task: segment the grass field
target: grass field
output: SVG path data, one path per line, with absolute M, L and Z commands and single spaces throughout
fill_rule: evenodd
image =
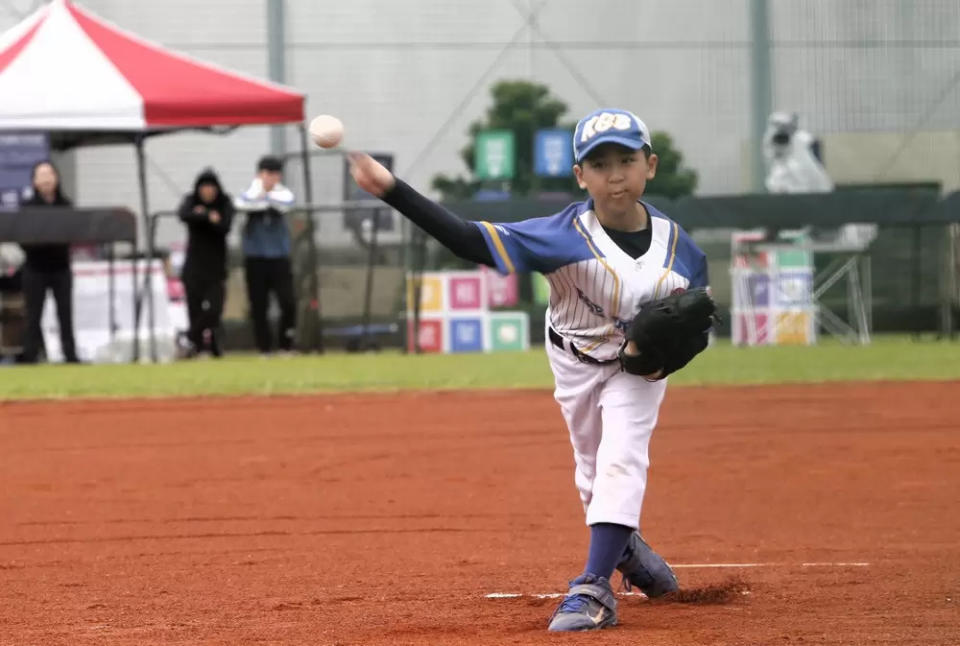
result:
M 308 393 L 312 392 L 484 388 L 551 388 L 552 378 L 542 348 L 527 352 L 489 355 L 430 355 L 408 356 L 397 353 L 359 355 L 335 354 L 268 359 L 247 355 L 233 355 L 221 361 L 204 360 L 157 365 L 43 365 L 0 368 L 0 400 L 84 397 L 177 396 Z M 916 340 L 906 336 L 879 337 L 868 347 L 847 346 L 827 340 L 815 347 L 786 347 L 736 348 L 725 342 L 718 343 L 670 380 L 675 385 L 759 384 L 875 380 L 937 380 L 960 379 L 960 343 Z

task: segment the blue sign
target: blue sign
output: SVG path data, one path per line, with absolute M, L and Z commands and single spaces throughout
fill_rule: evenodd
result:
M 545 129 L 536 131 L 534 150 L 534 169 L 537 176 L 554 177 L 566 177 L 572 175 L 573 158 L 572 141 L 572 133 L 566 130 L 558 129 Z
M 748 277 L 749 292 L 752 300 L 750 304 L 754 307 L 766 307 L 770 306 L 770 276 L 767 274 L 755 274 Z
M 777 304 L 786 307 L 800 307 L 812 305 L 813 299 L 813 277 L 812 270 L 797 270 L 795 271 L 781 271 L 778 276 L 776 290 Z
M 50 155 L 48 136 L 43 133 L 0 133 L 0 210 L 8 209 L 15 210 L 19 205 L 25 189 L 31 186 L 31 170 L 36 163 L 49 159 Z
M 484 348 L 483 339 L 483 323 L 482 319 L 477 318 L 475 319 L 452 319 L 450 322 L 450 350 L 453 352 L 482 352 Z

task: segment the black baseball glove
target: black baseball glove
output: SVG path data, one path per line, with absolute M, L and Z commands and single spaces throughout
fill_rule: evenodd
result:
M 705 288 L 698 288 L 646 303 L 628 325 L 624 343 L 619 352 L 619 357 L 623 370 L 632 374 L 662 378 L 682 368 L 708 346 L 708 332 L 716 317 L 716 306 Z M 626 347 L 632 340 L 638 349 L 638 354 L 627 354 Z

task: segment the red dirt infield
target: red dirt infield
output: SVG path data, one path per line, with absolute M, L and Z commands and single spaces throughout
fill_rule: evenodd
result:
M 0 644 L 30 644 L 626 644 L 634 645 L 960 644 L 960 382 L 670 389 L 651 448 L 652 465 L 643 519 L 644 535 L 677 569 L 686 596 L 677 600 L 651 602 L 640 597 L 620 597 L 620 625 L 597 634 L 553 635 L 544 630 L 556 601 L 531 595 L 560 592 L 581 569 L 588 539 L 573 481 L 571 450 L 559 411 L 547 391 L 520 391 L 0 404 Z M 518 598 L 486 599 L 489 593 L 524 594 Z

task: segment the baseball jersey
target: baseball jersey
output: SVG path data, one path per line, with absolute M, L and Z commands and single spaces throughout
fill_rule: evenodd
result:
M 643 203 L 650 217 L 651 243 L 647 252 L 635 259 L 622 250 L 605 232 L 593 210 L 593 200 L 573 204 L 555 215 L 512 223 L 477 222 L 499 271 L 504 274 L 535 271 L 542 273 L 550 283 L 550 300 L 547 317 L 554 330 L 576 346 L 581 352 L 599 360 L 613 359 L 622 343 L 626 327 L 643 303 L 686 289 L 708 286 L 706 256 L 679 225 L 647 203 Z

